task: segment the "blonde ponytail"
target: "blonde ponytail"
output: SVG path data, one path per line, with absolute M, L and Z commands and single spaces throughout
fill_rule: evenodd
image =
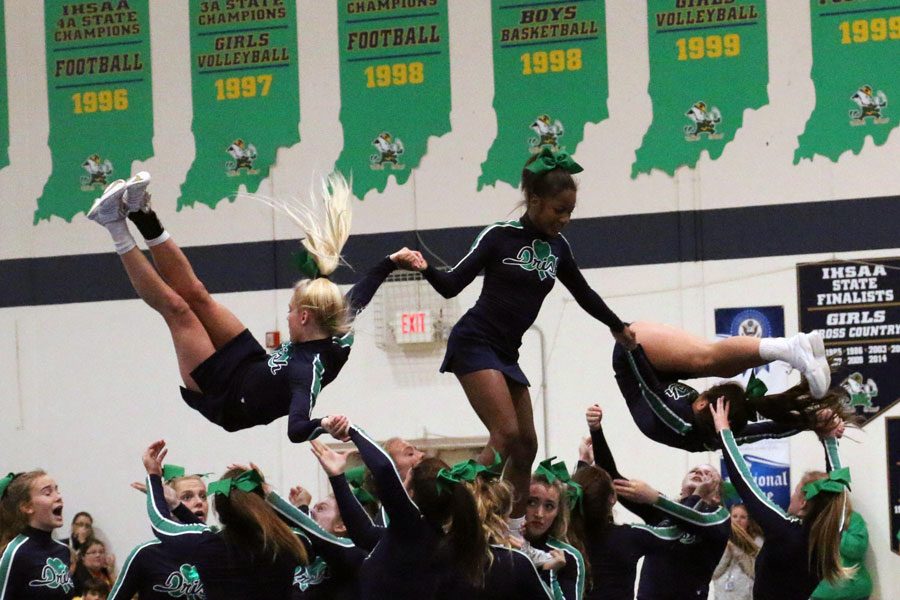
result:
M 285 214 L 299 226 L 303 233 L 302 245 L 315 263 L 321 277 L 299 281 L 295 286 L 291 302 L 292 306 L 301 306 L 313 312 L 316 320 L 331 336 L 342 336 L 349 332 L 351 324 L 346 302 L 337 285 L 327 279 L 337 268 L 342 261 L 341 253 L 350 234 L 352 219 L 352 178 L 349 182 L 340 172 L 335 172 L 320 180 L 321 192 L 316 195 L 315 184 L 311 184 L 308 202 L 251 195 L 252 197 Z
M 808 558 L 810 566 L 817 575 L 831 584 L 835 584 L 853 575 L 859 567 L 843 567 L 840 555 L 840 547 L 842 532 L 848 499 L 848 493 L 845 488 L 841 493 L 821 493 L 808 500 L 806 513 L 803 518 L 809 529 Z M 805 474 L 801 481 L 802 485 L 827 477 L 826 473 L 814 471 Z
M 298 225 L 304 236 L 301 243 L 313 258 L 321 275 L 327 277 L 336 270 L 341 261 L 341 252 L 350 234 L 352 219 L 352 179 L 348 182 L 340 172 L 334 172 L 319 181 L 321 187 L 320 194 L 316 194 L 314 183 L 310 185 L 309 199 L 306 203 L 293 199 L 289 200 L 252 195 L 252 197 L 285 214 Z

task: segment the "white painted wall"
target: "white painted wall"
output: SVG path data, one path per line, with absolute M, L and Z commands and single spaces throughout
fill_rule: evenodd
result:
M 298 480 L 323 495 L 322 479 L 307 448 L 288 443 L 283 422 L 230 435 L 211 425 L 180 402 L 174 352 L 162 321 L 138 301 L 0 309 L 0 467 L 7 470 L 43 466 L 60 481 L 69 514 L 90 509 L 120 556 L 149 535 L 140 498 L 127 485 L 142 476 L 140 453 L 149 441 L 162 437 L 170 441 L 172 461 L 193 470 L 221 472 L 229 461 L 255 460 L 283 490 Z M 651 118 L 647 88 L 646 21 L 642 2 L 608 0 L 610 120 L 589 127 L 576 156 L 585 165 L 577 216 L 598 216 L 772 204 L 899 194 L 900 133 L 894 132 L 884 147 L 866 146 L 859 156 L 846 155 L 836 164 L 822 158 L 792 166 L 793 149 L 813 106 L 807 0 L 769 1 L 770 105 L 745 115 L 745 126 L 718 161 L 703 159 L 695 170 L 681 169 L 674 178 L 658 173 L 630 180 L 630 163 Z M 475 193 L 475 181 L 496 129 L 492 102 L 489 3 L 475 0 L 450 0 L 453 105 L 451 133 L 430 143 L 429 152 L 408 185 L 370 194 L 355 207 L 355 232 L 381 232 L 483 224 L 506 216 L 519 195 L 505 184 Z M 50 171 L 42 3 L 31 0 L 5 0 L 12 164 L 0 172 L 0 260 L 112 251 L 108 235 L 79 215 L 70 224 L 58 219 L 31 226 L 35 202 Z M 709 458 L 668 449 L 644 439 L 634 426 L 617 391 L 610 368 L 611 338 L 604 328 L 585 315 L 559 285 L 546 302 L 537 324 L 546 338 L 550 434 L 541 447 L 573 462 L 586 404 L 599 401 L 606 407 L 607 432 L 623 471 L 674 492 L 686 467 Z M 156 157 L 133 167 L 153 172 L 154 205 L 176 240 L 185 246 L 289 238 L 296 235 L 290 224 L 251 202 L 221 203 L 214 212 L 203 206 L 175 213 L 174 200 L 192 159 L 187 2 L 151 0 Z M 623 318 L 660 320 L 712 338 L 714 308 L 783 304 L 788 334 L 797 330 L 795 263 L 827 259 L 900 255 L 898 248 L 840 255 L 812 255 L 593 270 L 585 276 Z M 356 347 L 343 375 L 321 395 L 320 411 L 345 412 L 377 437 L 437 435 L 470 436 L 484 433 L 451 375 L 436 375 L 441 353 L 390 362 L 376 345 L 371 311 L 359 320 Z M 283 151 L 262 193 L 302 194 L 314 171 L 328 171 L 341 150 L 336 12 L 330 2 L 299 0 L 301 144 Z M 883 599 L 898 597 L 900 559 L 889 551 L 883 425 L 881 417 L 842 446 L 846 462 L 853 467 L 854 501 L 870 525 L 870 563 Z M 261 338 L 265 331 L 285 327 L 286 291 L 227 294 L 220 298 Z M 792 441 L 793 477 L 822 463 L 818 445 L 809 434 Z M 539 397 L 540 351 L 537 334 L 526 335 L 522 363 Z M 477 281 L 460 297 L 461 307 L 471 306 L 481 286 Z

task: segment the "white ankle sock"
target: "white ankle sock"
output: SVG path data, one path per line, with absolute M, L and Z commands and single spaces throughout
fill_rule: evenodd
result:
M 776 360 L 782 360 L 789 363 L 792 355 L 789 339 L 781 337 L 778 338 L 762 338 L 760 341 L 759 352 L 760 358 L 768 362 Z
M 165 230 L 163 230 L 162 234 L 155 238 L 149 240 L 145 240 L 148 247 L 152 247 L 163 243 L 171 237 L 169 233 Z
M 111 235 L 114 242 L 115 249 L 118 254 L 124 254 L 136 246 L 136 244 L 128 228 L 126 221 L 124 220 L 114 221 L 106 224 L 107 229 Z

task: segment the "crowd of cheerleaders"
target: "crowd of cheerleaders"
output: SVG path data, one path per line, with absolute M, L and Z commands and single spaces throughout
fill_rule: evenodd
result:
M 613 367 L 621 392 L 638 428 L 653 441 L 688 451 L 722 449 L 733 485 L 767 538 L 757 560 L 754 598 L 806 599 L 820 580 L 837 581 L 848 574 L 837 555 L 847 505 L 848 471 L 839 464 L 837 448 L 847 415 L 842 390 L 830 387 L 831 374 L 820 335 L 800 333 L 790 338 L 731 338 L 711 343 L 674 328 L 650 322 L 623 323 L 584 279 L 562 232 L 575 208 L 577 187 L 572 175 L 583 169 L 568 155 L 545 150 L 527 160 L 522 175 L 524 213 L 519 219 L 487 226 L 453 270 L 435 270 L 419 252 L 404 248 L 378 262 L 345 296 L 330 280 L 350 231 L 350 185 L 337 173 L 324 180 L 321 193 L 304 204 L 262 199 L 290 216 L 302 229 L 305 259 L 299 266 L 309 276 L 294 287 L 288 314 L 289 342 L 269 356 L 234 314 L 211 297 L 151 207 L 147 172 L 110 184 L 87 215 L 109 231 L 128 277 L 140 298 L 163 317 L 174 342 L 186 404 L 229 432 L 288 417 L 288 436 L 294 443 L 308 441 L 330 479 L 334 494 L 307 511 L 274 492 L 254 465 L 231 465 L 222 479 L 208 485 L 221 529 L 205 525 L 206 508 L 189 510 L 163 481 L 164 441 L 154 442 L 144 453 L 148 513 L 156 539 L 133 550 L 110 594 L 112 598 L 152 598 L 412 598 L 632 598 L 638 558 L 645 557 L 638 589 L 639 599 L 703 597 L 732 531 L 722 503 L 721 476 L 710 466 L 697 467 L 686 475 L 676 500 L 619 473 L 601 428 L 602 410 L 596 405 L 587 410 L 594 455 L 570 477 L 563 464 L 545 461 L 532 473 L 537 446 L 526 377 L 517 364 L 522 335 L 534 321 L 544 299 L 558 278 L 587 312 L 610 328 L 614 338 Z M 453 372 L 489 433 L 489 444 L 478 458 L 450 466 L 407 445 L 393 457 L 344 415 L 312 416 L 317 397 L 346 364 L 353 341 L 352 321 L 396 267 L 417 271 L 443 296 L 455 296 L 483 271 L 483 289 L 476 303 L 452 329 L 441 370 Z M 0 598 L 69 598 L 75 593 L 68 569 L 69 549 L 53 540 L 52 531 L 62 525 L 62 498 L 52 478 L 41 470 L 3 478 L 0 505 Z M 743 442 L 790 435 L 814 429 L 826 450 L 826 471 L 807 473 L 794 490 L 787 513 L 773 504 L 757 486 L 737 448 Z M 745 387 L 730 381 L 699 393 L 678 379 L 708 376 L 729 377 L 777 359 L 801 371 L 801 384 L 773 395 L 756 379 Z M 380 504 L 372 519 L 345 476 L 347 457 L 314 439 L 324 433 L 355 445 L 372 481 L 364 500 Z M 618 500 L 646 524 L 615 525 L 610 514 Z M 127 221 L 137 227 L 149 248 L 153 263 L 136 247 Z M 188 484 L 196 497 L 203 480 L 184 476 L 171 482 L 175 490 Z

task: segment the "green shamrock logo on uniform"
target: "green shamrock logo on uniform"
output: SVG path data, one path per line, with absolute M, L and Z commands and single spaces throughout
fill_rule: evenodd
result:
M 313 563 L 307 566 L 298 566 L 295 570 L 293 583 L 302 591 L 306 591 L 311 586 L 320 584 L 329 577 L 326 563 L 321 557 L 317 557 Z
M 174 571 L 169 574 L 164 585 L 153 585 L 153 591 L 164 593 L 174 598 L 184 598 L 188 600 L 204 600 L 206 596 L 199 574 L 195 566 L 188 564 L 182 564 L 178 571 Z
M 291 348 L 292 344 L 289 342 L 284 342 L 278 350 L 274 352 L 269 356 L 268 365 L 273 376 L 277 374 L 277 372 L 287 365 L 291 357 Z
M 506 258 L 502 260 L 503 264 L 518 266 L 527 271 L 537 271 L 540 280 L 542 281 L 549 277 L 555 278 L 559 258 L 552 254 L 552 249 L 549 243 L 543 240 L 535 239 L 530 246 L 525 246 L 520 249 L 515 258 Z
M 29 587 L 45 587 L 51 589 L 57 589 L 62 588 L 64 592 L 68 592 L 73 589 L 74 585 L 70 576 L 68 565 L 60 559 L 55 557 L 49 557 L 42 569 L 40 580 L 33 580 L 29 582 Z

